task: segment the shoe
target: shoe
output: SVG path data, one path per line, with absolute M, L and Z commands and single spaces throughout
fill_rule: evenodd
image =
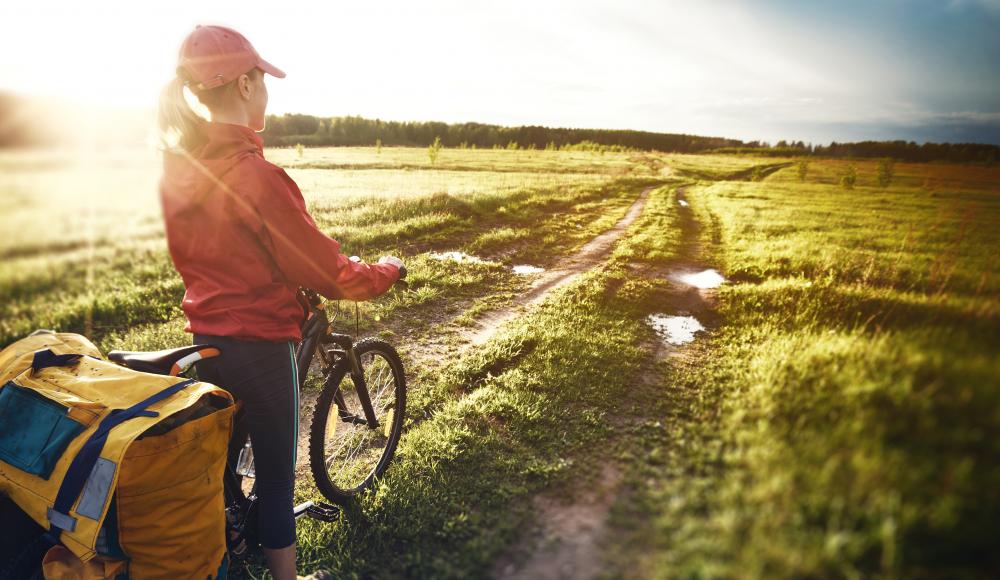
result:
M 313 573 L 307 576 L 297 576 L 297 580 L 333 580 L 333 575 L 329 572 L 324 570 L 320 570 Z

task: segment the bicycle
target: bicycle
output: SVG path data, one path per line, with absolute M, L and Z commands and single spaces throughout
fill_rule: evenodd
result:
M 312 416 L 309 440 L 309 463 L 316 486 L 325 498 L 333 503 L 307 501 L 293 508 L 296 520 L 304 516 L 327 522 L 335 520 L 339 507 L 347 507 L 387 470 L 397 447 L 405 415 L 406 385 L 404 368 L 396 350 L 384 340 L 371 337 L 355 342 L 351 335 L 334 333 L 326 309 L 327 303 L 313 290 L 301 289 L 309 312 L 301 327 L 302 337 L 295 355 L 301 393 L 314 362 L 324 382 Z M 252 447 L 239 409 L 236 413 L 224 480 L 229 550 L 232 558 L 246 557 L 249 548 L 259 547 L 256 532 L 256 491 Z M 150 352 L 110 351 L 107 356 L 110 361 L 138 371 L 187 377 L 198 361 L 221 355 L 218 348 L 201 345 Z M 405 269 L 397 285 L 405 288 Z

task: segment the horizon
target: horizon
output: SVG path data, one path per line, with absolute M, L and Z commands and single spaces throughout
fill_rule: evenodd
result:
M 169 10 L 108 1 L 95 8 L 46 2 L 0 8 L 6 21 L 22 23 L 0 39 L 6 54 L 24 54 L 17 62 L 0 62 L 0 90 L 35 98 L 120 108 L 150 109 L 172 72 L 177 47 L 196 22 L 224 24 L 245 33 L 264 58 L 287 71 L 287 79 L 268 78 L 269 114 L 299 113 L 321 117 L 355 116 L 406 121 L 625 130 L 706 136 L 773 143 L 780 140 L 822 144 L 868 140 L 1000 144 L 1000 38 L 992 33 L 1000 22 L 1000 0 L 898 0 L 870 3 L 854 0 L 832 6 L 770 0 L 752 7 L 740 2 L 701 4 L 632 2 L 625 5 L 588 2 L 565 14 L 557 4 L 514 3 L 485 7 L 442 1 L 426 7 L 395 4 L 374 6 L 292 6 L 278 16 L 230 2 L 205 8 L 179 1 Z M 100 63 L 101 75 L 86 67 L 64 67 L 66 50 L 83 62 Z M 41 27 L 61 41 L 33 51 Z M 64 17 L 54 22 L 49 16 L 57 4 Z M 532 19 L 521 16 L 530 7 Z
M 108 138 L 100 139 L 96 142 L 131 144 L 141 139 L 148 143 L 155 143 L 155 107 L 107 107 L 99 104 L 61 101 L 56 97 L 20 94 L 0 88 L 0 97 L 9 96 L 18 99 L 42 99 L 43 105 L 34 104 L 37 109 L 46 110 L 46 105 L 53 106 L 62 112 L 74 115 L 87 110 L 102 116 L 102 120 L 127 118 L 130 122 L 121 133 L 122 139 Z M 538 126 L 548 129 L 612 131 L 631 131 L 645 133 L 669 135 L 683 135 L 700 138 L 739 139 L 730 135 L 685 133 L 673 131 L 657 131 L 643 128 L 551 125 L 506 125 L 474 120 L 447 122 L 440 119 L 398 119 L 381 116 L 369 116 L 349 114 L 327 116 L 295 111 L 276 113 L 269 110 L 267 116 L 300 115 L 324 119 L 354 117 L 385 122 L 410 123 L 445 123 L 451 125 L 476 124 L 510 128 Z M 898 137 L 881 139 L 861 139 L 850 141 L 814 141 L 782 138 L 770 140 L 757 138 L 742 139 L 745 145 L 757 142 L 763 147 L 776 147 L 778 142 L 784 141 L 790 144 L 801 141 L 808 147 L 827 147 L 834 143 L 845 144 L 868 142 L 912 142 L 917 144 L 966 145 L 983 145 L 1000 147 L 1000 142 L 978 141 L 939 141 L 912 139 Z M 82 124 L 84 131 L 76 131 L 78 142 L 94 144 L 95 140 L 85 135 L 92 127 L 105 125 L 93 121 Z M 65 124 L 66 118 L 55 122 L 55 125 Z M 383 144 L 386 148 L 400 145 Z M 67 142 L 75 142 L 71 136 Z M 139 133 L 143 133 L 146 137 L 139 137 Z

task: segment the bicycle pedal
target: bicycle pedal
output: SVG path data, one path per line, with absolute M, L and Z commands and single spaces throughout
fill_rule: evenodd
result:
M 338 510 L 336 506 L 322 502 L 319 502 L 306 509 L 306 515 L 313 519 L 325 522 L 332 522 L 336 519 Z

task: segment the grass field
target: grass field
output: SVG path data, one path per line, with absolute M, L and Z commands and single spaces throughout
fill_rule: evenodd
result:
M 793 160 L 715 156 L 445 149 L 433 166 L 423 148 L 267 150 L 297 180 L 318 223 L 350 252 L 372 260 L 387 252 L 403 256 L 411 270 L 411 291 L 388 295 L 366 306 L 365 332 L 382 334 L 401 348 L 411 376 L 409 421 L 394 465 L 377 488 L 336 523 L 300 522 L 298 540 L 302 568 L 321 566 L 345 577 L 500 577 L 532 568 L 532 553 L 563 555 L 572 538 L 546 543 L 559 513 L 602 503 L 590 563 L 576 563 L 575 576 L 692 578 L 857 577 L 912 578 L 995 577 L 1000 571 L 995 541 L 1000 500 L 1000 167 L 899 163 L 891 186 L 876 187 L 876 162 L 813 159 L 803 181 Z M 146 152 L 73 157 L 0 154 L 0 224 L 8 234 L 0 242 L 0 345 L 42 326 L 87 333 L 104 349 L 155 349 L 187 344 L 179 304 L 184 289 L 167 256 L 156 194 L 157 159 Z M 628 228 L 608 259 L 515 318 L 481 347 L 466 347 L 464 333 L 486 311 L 507 307 L 533 280 L 511 272 L 516 263 L 551 269 L 618 221 L 645 188 L 655 185 L 638 220 Z M 694 303 L 707 305 L 699 316 L 708 330 L 684 347 L 664 347 L 646 321 L 649 314 L 689 311 Z M 693 266 L 717 268 L 728 280 L 717 292 L 678 288 L 674 273 Z M 483 263 L 434 259 L 444 251 L 462 251 L 485 259 Z M 838 185 L 849 162 L 859 171 L 854 190 Z M 308 478 L 297 482 L 298 497 L 318 495 Z M 607 488 L 600 502 L 590 492 Z
M 687 195 L 703 227 L 699 235 L 705 255 L 737 283 L 723 287 L 720 297 L 722 326 L 682 364 L 668 372 L 668 388 L 685 394 L 694 419 L 644 440 L 657 453 L 635 476 L 656 480 L 623 509 L 658 513 L 641 535 L 651 547 L 647 570 L 664 577 L 991 577 L 998 569 L 993 530 L 1000 510 L 1000 355 L 1000 294 L 996 250 L 1000 245 L 1000 173 L 996 168 L 914 165 L 897 166 L 897 185 L 881 190 L 865 179 L 851 192 L 834 185 L 846 162 L 813 162 L 812 177 L 801 183 L 791 167 L 760 183 L 720 182 L 693 185 Z M 874 163 L 856 163 L 862 176 L 874 174 Z
M 499 255 L 516 246 L 526 246 L 527 229 L 519 225 L 532 224 L 532 238 L 539 235 L 551 248 L 525 249 L 522 259 L 547 260 L 595 235 L 613 219 L 613 210 L 625 207 L 635 186 L 656 172 L 625 155 L 593 155 L 587 160 L 578 153 L 447 151 L 433 167 L 413 150 L 398 152 L 388 148 L 379 153 L 349 149 L 342 152 L 351 163 L 373 167 L 365 170 L 295 169 L 312 157 L 322 163 L 340 151 L 318 148 L 290 165 L 289 172 L 299 184 L 318 223 L 330 234 L 345 241 L 345 250 L 371 259 L 390 252 L 410 256 L 434 250 L 473 249 Z M 38 326 L 83 329 L 100 341 L 109 334 L 141 324 L 166 322 L 180 317 L 179 302 L 184 290 L 166 252 L 156 190 L 159 169 L 154 154 L 124 152 L 86 158 L 57 159 L 48 164 L 32 156 L 18 155 L 1 162 L 6 168 L 0 183 L 5 208 L 0 223 L 9 234 L 0 243 L 3 264 L 0 268 L 0 342 L 6 343 Z M 427 272 L 425 293 L 454 289 L 455 278 Z M 501 167 L 519 159 L 519 171 L 493 170 L 482 154 L 492 155 Z M 421 170 L 396 167 L 398 159 L 424 163 Z M 277 150 L 276 161 L 289 156 L 289 150 Z M 500 275 L 476 270 L 476 278 Z M 572 172 L 549 172 L 553 165 Z M 454 170 L 471 164 L 479 169 Z

